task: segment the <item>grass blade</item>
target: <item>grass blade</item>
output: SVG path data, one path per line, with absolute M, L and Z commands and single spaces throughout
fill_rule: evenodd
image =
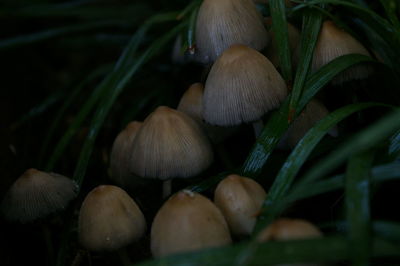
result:
M 348 236 L 351 249 L 353 265 L 358 266 L 368 265 L 369 257 L 371 246 L 371 239 L 370 235 L 371 231 L 370 215 L 370 176 L 369 172 L 373 159 L 373 152 L 369 151 L 356 155 L 349 159 L 346 174 L 345 196 L 346 214 L 348 224 L 349 234 Z

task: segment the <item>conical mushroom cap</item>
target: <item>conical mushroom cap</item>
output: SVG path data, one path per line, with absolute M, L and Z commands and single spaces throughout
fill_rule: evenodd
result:
M 221 181 L 218 185 L 214 193 L 214 201 L 216 205 L 221 211 L 226 219 L 231 231 L 235 235 L 250 235 L 256 222 L 257 216 L 267 195 L 264 189 L 256 182 L 252 179 L 236 175 L 230 175 Z
M 303 239 L 321 237 L 322 235 L 321 231 L 314 225 L 309 222 L 305 220 L 300 219 L 296 219 L 280 218 L 274 222 L 262 231 L 259 234 L 257 238 L 261 242 L 273 240 L 286 240 Z
M 139 176 L 163 179 L 178 177 L 182 178 L 195 176 L 203 171 L 212 163 L 213 155 L 211 146 L 207 138 L 203 133 L 201 128 L 197 125 L 195 121 L 183 113 L 164 106 L 160 106 L 147 117 L 133 142 L 132 153 L 130 160 L 131 171 Z
M 86 248 L 93 251 L 106 251 L 115 250 L 139 239 L 144 233 L 146 229 L 146 222 L 143 214 L 135 202 L 125 191 L 118 187 L 109 185 L 102 185 L 92 190 L 86 197 L 81 207 L 79 215 L 79 235 L 80 243 Z
M 132 174 L 129 170 L 129 161 L 130 155 L 132 148 L 132 143 L 136 135 L 142 124 L 141 122 L 133 121 L 128 124 L 124 130 L 119 133 L 114 142 L 111 153 L 110 160 L 111 179 L 115 181 L 119 185 L 125 187 L 129 184 L 132 178 Z
M 201 83 L 195 83 L 190 86 L 185 92 L 180 100 L 180 101 L 178 105 L 177 110 L 186 114 L 192 118 L 196 120 L 201 121 L 203 120 L 202 115 L 202 102 L 204 87 Z
M 186 190 L 177 193 L 170 197 L 164 204 L 158 212 L 153 221 L 151 232 L 151 250 L 153 255 L 157 257 L 163 256 L 175 253 L 225 245 L 231 243 L 231 239 L 228 226 L 220 210 L 207 198 L 197 193 Z
M 348 33 L 340 29 L 331 21 L 325 21 L 322 26 L 314 52 L 312 67 L 312 71 L 316 71 L 323 66 L 338 57 L 347 54 L 360 54 L 370 56 L 369 52 L 365 49 L 363 45 Z M 346 81 L 366 78 L 371 72 L 370 67 L 362 65 L 352 67 L 341 73 L 332 80 L 332 84 L 340 84 Z
M 2 203 L 2 210 L 6 218 L 11 221 L 30 222 L 48 215 L 66 207 L 69 202 L 77 196 L 77 186 L 72 180 L 64 176 L 54 173 L 48 173 L 33 169 L 28 169 L 23 175 L 16 180 L 7 193 Z
M 294 148 L 297 144 L 315 124 L 329 114 L 329 112 L 325 106 L 322 103 L 315 99 L 312 99 L 307 105 L 304 109 L 302 113 L 296 118 L 290 126 L 288 130 L 283 137 L 281 142 L 278 145 L 282 148 Z M 337 128 L 335 127 L 329 131 L 329 135 L 336 137 L 337 135 Z
M 262 16 L 257 10 L 252 0 L 204 0 L 199 10 L 196 27 L 196 42 L 200 60 L 205 63 L 212 62 L 233 44 L 241 44 L 249 46 L 259 51 L 268 45 L 268 34 L 263 24 Z
M 242 45 L 234 45 L 224 52 L 213 65 L 206 82 L 203 100 L 203 115 L 205 120 L 211 124 L 223 126 L 229 126 L 236 125 L 246 122 L 252 122 L 260 119 L 267 112 L 272 109 L 277 108 L 287 95 L 287 91 L 285 82 L 269 60 L 260 53 L 253 49 Z

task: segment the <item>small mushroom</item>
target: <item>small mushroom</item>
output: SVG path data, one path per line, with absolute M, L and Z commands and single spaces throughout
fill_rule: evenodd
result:
M 197 193 L 187 190 L 183 190 L 171 196 L 164 204 L 155 216 L 151 230 L 151 249 L 153 256 L 158 257 L 164 256 L 176 253 L 226 245 L 231 244 L 231 239 L 228 226 L 220 210 L 207 198 Z
M 244 44 L 257 50 L 261 50 L 267 46 L 269 38 L 263 23 L 262 17 L 252 0 L 204 0 L 201 5 L 198 14 L 196 26 L 196 39 L 199 56 L 199 60 L 205 63 L 209 63 L 213 62 L 227 49 L 234 44 Z
M 216 205 L 221 211 L 226 219 L 232 233 L 233 235 L 242 236 L 250 235 L 256 222 L 257 216 L 267 195 L 264 189 L 255 181 L 249 178 L 236 175 L 230 175 L 219 183 L 214 193 L 214 201 Z
M 52 213 L 63 209 L 67 206 L 69 202 L 77 196 L 77 185 L 70 179 L 64 176 L 54 173 L 48 173 L 31 168 L 25 171 L 13 184 L 5 196 L 2 203 L 2 210 L 5 218 L 11 221 L 18 221 L 24 223 L 33 221 L 37 219 L 42 218 Z
M 143 214 L 133 199 L 123 190 L 117 186 L 107 185 L 101 185 L 92 190 L 86 197 L 82 204 L 79 214 L 79 239 L 82 246 L 92 251 L 111 251 L 119 249 L 141 238 L 145 232 L 146 228 L 146 222 Z

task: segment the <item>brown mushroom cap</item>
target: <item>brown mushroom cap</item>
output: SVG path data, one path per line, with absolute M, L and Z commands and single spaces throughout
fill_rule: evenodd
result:
M 249 46 L 259 51 L 268 45 L 268 34 L 263 24 L 262 17 L 256 8 L 253 0 L 204 0 L 199 10 L 196 27 L 196 39 L 200 60 L 205 63 L 212 62 L 233 44 L 241 44 Z
M 114 141 L 110 157 L 110 161 L 111 179 L 124 188 L 130 184 L 133 177 L 132 173 L 129 170 L 129 161 L 130 155 L 132 148 L 132 143 L 136 135 L 142 124 L 142 123 L 137 121 L 133 121 L 128 124 L 125 129 L 120 132 Z
M 204 86 L 200 83 L 194 83 L 187 89 L 180 100 L 179 104 L 178 105 L 177 110 L 182 112 L 186 114 L 192 118 L 198 121 L 202 121 L 203 120 L 202 115 L 202 101 L 204 89 Z
M 176 177 L 182 178 L 195 176 L 203 171 L 212 163 L 213 155 L 211 146 L 207 138 L 195 121 L 183 113 L 164 106 L 160 106 L 147 117 L 133 142 L 132 152 L 130 160 L 131 171 L 136 174 L 142 177 L 165 179 Z
M 151 250 L 153 255 L 157 257 L 163 256 L 175 253 L 225 245 L 231 243 L 231 239 L 227 223 L 220 211 L 209 199 L 197 193 L 186 190 L 177 193 L 170 197 L 164 204 L 158 212 L 153 222 L 151 232 Z
M 285 82 L 269 60 L 259 52 L 251 48 L 241 45 L 233 45 L 223 53 L 213 65 L 206 82 L 203 98 L 203 115 L 205 120 L 211 124 L 223 126 L 229 126 L 236 125 L 246 122 L 252 122 L 261 119 L 264 114 L 270 110 L 278 107 L 287 95 L 287 90 Z
M 70 201 L 76 197 L 77 193 L 77 185 L 70 179 L 64 176 L 54 173 L 47 173 L 31 168 L 24 172 L 24 174 L 16 180 L 4 197 L 2 204 L 2 210 L 6 218 L 11 221 L 30 222 L 40 218 L 42 218 L 52 213 L 65 208 Z
M 118 187 L 109 185 L 102 185 L 92 190 L 86 197 L 81 207 L 79 215 L 79 235 L 80 243 L 86 248 L 93 251 L 106 251 L 115 250 L 139 239 L 144 233 L 146 229 L 146 222 L 143 214 L 135 202 L 125 191 Z
M 217 207 L 220 209 L 227 221 L 231 231 L 235 235 L 250 235 L 254 227 L 259 212 L 266 197 L 266 192 L 258 183 L 251 179 L 237 175 L 230 175 L 219 183 L 214 193 L 214 201 Z
M 361 43 L 348 33 L 340 29 L 331 21 L 325 21 L 322 26 L 314 52 L 312 64 L 312 71 L 316 71 L 323 66 L 338 57 L 347 54 L 360 54 L 370 56 L 369 52 L 365 48 Z M 371 72 L 371 67 L 364 65 L 359 65 L 350 68 L 336 76 L 332 81 L 333 84 L 340 84 L 346 81 L 366 78 Z
M 273 240 L 286 240 L 303 239 L 321 237 L 322 235 L 321 231 L 314 225 L 309 222 L 305 220 L 300 219 L 296 219 L 280 218 L 274 222 L 262 231 L 259 234 L 257 238 L 261 242 Z

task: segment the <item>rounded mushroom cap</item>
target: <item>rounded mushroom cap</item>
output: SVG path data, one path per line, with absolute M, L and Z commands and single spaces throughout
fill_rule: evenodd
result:
M 170 197 L 164 204 L 158 212 L 153 221 L 151 232 L 151 250 L 153 255 L 157 257 L 163 256 L 175 253 L 225 245 L 231 243 L 231 239 L 227 223 L 220 211 L 209 199 L 197 193 L 186 190 L 183 190 Z
M 204 0 L 199 10 L 197 19 L 196 30 L 196 39 L 200 61 L 207 63 L 215 61 L 218 56 L 225 50 L 234 44 L 243 44 L 251 47 L 255 49 L 260 50 L 267 46 L 268 42 L 268 34 L 263 24 L 262 16 L 257 10 L 253 0 Z
M 286 240 L 303 239 L 321 237 L 322 233 L 316 226 L 305 220 L 300 219 L 296 219 L 280 218 L 274 222 L 262 231 L 259 234 L 257 238 L 261 242 L 273 240 Z
M 133 176 L 129 169 L 129 161 L 130 155 L 132 148 L 132 143 L 136 135 L 142 124 L 142 123 L 137 121 L 133 121 L 128 124 L 125 129 L 120 132 L 114 141 L 110 157 L 110 161 L 111 179 L 115 181 L 119 185 L 123 187 L 128 186 L 131 182 Z
M 260 53 L 253 49 L 242 45 L 233 45 L 221 55 L 212 67 L 206 82 L 203 100 L 203 114 L 204 118 L 208 123 L 223 126 L 229 126 L 236 125 L 246 122 L 252 122 L 260 119 L 267 112 L 272 109 L 277 108 L 287 95 L 287 90 L 285 82 L 269 60 Z
M 312 64 L 312 71 L 316 71 L 323 66 L 338 57 L 347 54 L 360 54 L 370 56 L 369 52 L 365 48 L 361 43 L 348 33 L 340 29 L 331 21 L 325 21 L 322 26 L 314 52 Z M 371 72 L 371 67 L 364 65 L 361 65 L 352 67 L 341 73 L 332 80 L 332 84 L 340 84 L 346 81 L 366 78 Z
M 258 183 L 251 179 L 237 175 L 229 175 L 218 184 L 214 194 L 214 201 L 216 205 L 221 211 L 226 219 L 233 235 L 250 235 L 254 227 L 259 212 L 266 197 L 266 192 Z
M 86 248 L 93 251 L 106 251 L 115 250 L 139 239 L 144 233 L 146 229 L 146 222 L 143 214 L 135 202 L 125 191 L 118 187 L 110 185 L 101 185 L 92 190 L 86 197 L 82 204 L 79 215 L 79 239 L 81 244 Z
M 194 83 L 187 89 L 180 100 L 180 101 L 178 105 L 177 110 L 182 112 L 186 114 L 192 118 L 196 120 L 201 121 L 203 120 L 202 115 L 202 102 L 204 87 L 201 83 Z
M 131 171 L 142 177 L 165 179 L 176 177 L 182 178 L 195 176 L 207 168 L 212 163 L 213 155 L 211 146 L 207 138 L 195 121 L 183 113 L 164 106 L 160 106 L 147 117 L 133 142 L 132 152 L 130 160 Z
M 281 142 L 279 144 L 280 148 L 294 148 L 297 144 L 315 124 L 329 114 L 329 112 L 325 106 L 322 103 L 315 99 L 312 99 L 306 106 L 303 111 L 293 122 L 290 126 L 288 130 L 282 138 Z M 329 132 L 330 135 L 336 137 L 337 135 L 337 127 L 333 127 Z
M 47 173 L 31 168 L 24 172 L 25 173 L 15 181 L 5 196 L 2 203 L 2 210 L 6 218 L 11 221 L 30 222 L 48 215 L 66 207 L 69 202 L 77 196 L 77 185 L 70 179 L 64 176 L 54 173 Z

